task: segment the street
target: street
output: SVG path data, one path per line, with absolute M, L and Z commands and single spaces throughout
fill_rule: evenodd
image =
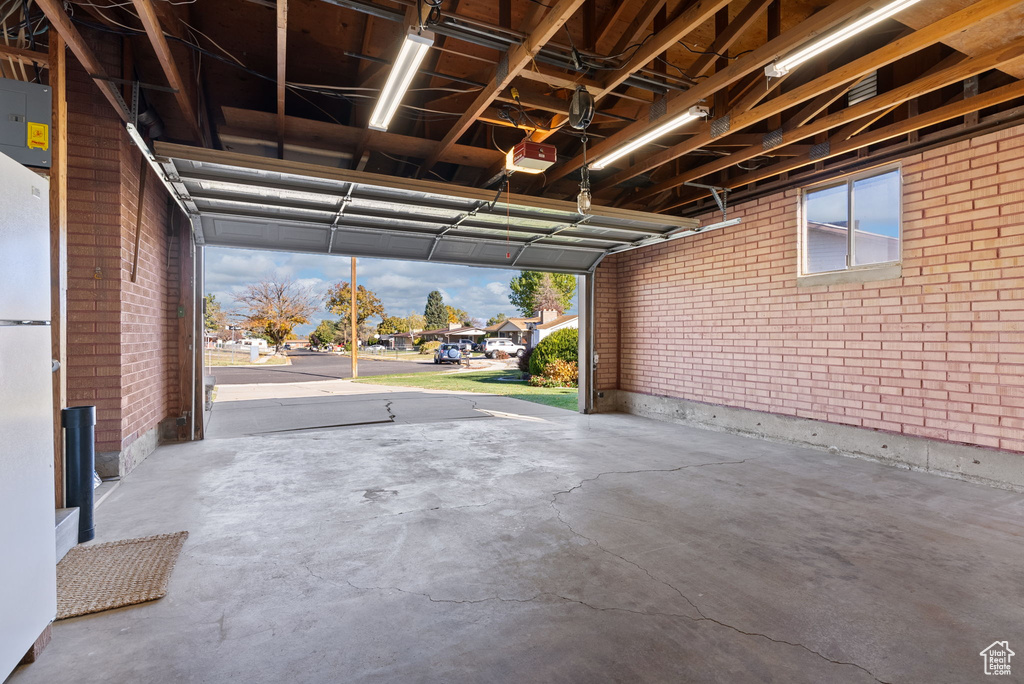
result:
M 210 369 L 218 385 L 304 382 L 322 380 L 351 378 L 351 362 L 349 357 L 327 353 L 311 352 L 307 350 L 292 350 L 287 352 L 292 365 L 273 366 L 215 367 Z M 367 376 L 437 371 L 441 368 L 434 364 L 430 355 L 423 356 L 423 361 L 398 361 L 378 360 L 366 355 L 359 358 L 359 376 Z

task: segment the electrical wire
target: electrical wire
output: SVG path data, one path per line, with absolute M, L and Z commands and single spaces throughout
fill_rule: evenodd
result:
M 730 56 L 713 51 L 704 51 L 691 48 L 681 40 L 676 42 L 692 54 L 715 56 L 732 61 L 738 59 L 754 50 L 746 50 L 734 56 Z

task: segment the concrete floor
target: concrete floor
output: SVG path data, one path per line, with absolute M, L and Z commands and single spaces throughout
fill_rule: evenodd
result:
M 401 391 L 336 381 L 281 388 L 285 402 L 314 398 L 341 406 L 367 399 L 395 415 L 385 424 L 248 436 L 228 429 L 203 443 L 162 447 L 129 476 L 97 513 L 97 542 L 186 529 L 191 532 L 164 600 L 61 622 L 40 661 L 13 674 L 11 683 L 92 682 L 500 682 L 966 682 L 984 679 L 980 651 L 997 639 L 1024 646 L 1024 495 L 823 453 L 622 415 L 584 416 L 508 398 Z M 271 425 L 282 406 L 263 397 L 250 406 Z

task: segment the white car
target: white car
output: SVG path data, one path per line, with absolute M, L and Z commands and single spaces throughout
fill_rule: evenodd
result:
M 489 338 L 483 341 L 482 350 L 487 358 L 495 358 L 497 351 L 503 351 L 511 356 L 520 357 L 525 353 L 525 346 L 513 343 L 510 339 L 504 338 Z

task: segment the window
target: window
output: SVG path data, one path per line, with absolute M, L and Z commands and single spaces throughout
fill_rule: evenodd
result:
M 801 275 L 855 271 L 873 270 L 885 265 L 897 264 L 900 260 L 901 181 L 899 168 L 889 168 L 851 176 L 840 182 L 811 188 L 804 190 Z

